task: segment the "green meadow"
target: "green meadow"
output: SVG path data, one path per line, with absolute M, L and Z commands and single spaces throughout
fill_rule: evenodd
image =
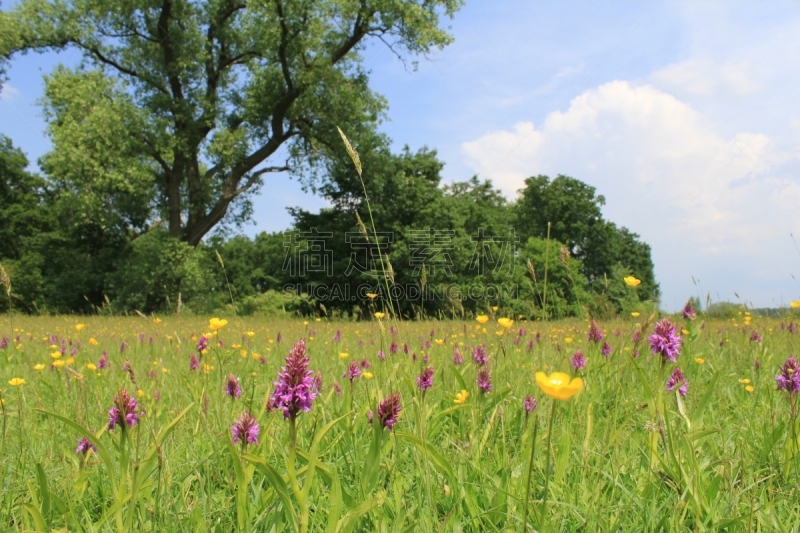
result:
M 729 321 L 670 317 L 682 339 L 675 364 L 652 353 L 648 338 L 658 318 L 643 316 L 600 323 L 601 342 L 588 340 L 589 321 L 506 321 L 501 308 L 496 315 L 470 321 L 394 322 L 386 318 L 357 322 L 219 317 L 221 321 L 183 317 L 1 317 L 2 428 L 0 529 L 7 531 L 386 531 L 793 531 L 800 519 L 797 477 L 800 460 L 794 394 L 778 389 L 775 378 L 794 347 L 795 334 L 790 322 L 741 314 Z M 286 417 L 270 400 L 290 349 L 304 338 L 309 370 L 316 380 L 311 408 Z M 583 387 L 570 399 L 552 399 L 537 382 L 536 373 L 559 371 L 582 379 Z M 136 424 L 119 423 L 109 431 L 109 411 L 124 389 L 136 402 Z M 257 443 L 233 439 L 232 427 L 247 411 L 258 425 Z M 391 430 L 383 423 L 379 404 L 396 392 L 400 407 Z M 676 366 L 685 379 L 669 393 L 665 386 Z M 422 392 L 418 379 L 428 367 L 433 370 L 432 385 Z M 571 361 L 578 350 L 584 355 L 585 367 L 575 371 Z M 491 390 L 476 380 L 482 370 L 489 373 Z M 485 346 L 485 365 L 472 358 L 479 346 Z M 83 438 L 86 450 L 75 451 Z M 601 354 L 605 342 L 612 353 Z

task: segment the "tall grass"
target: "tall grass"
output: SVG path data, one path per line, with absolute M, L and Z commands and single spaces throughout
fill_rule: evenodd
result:
M 776 390 L 774 376 L 795 343 L 795 335 L 775 320 L 755 318 L 745 327 L 744 316 L 726 321 L 683 323 L 685 343 L 678 361 L 690 384 L 686 399 L 665 391 L 666 373 L 643 339 L 639 359 L 632 359 L 634 322 L 622 320 L 600 324 L 614 352 L 606 359 L 586 340 L 587 322 L 519 322 L 506 330 L 494 322 L 407 322 L 396 336 L 383 332 L 400 348 L 379 361 L 382 335 L 380 322 L 286 321 L 270 322 L 241 318 L 212 336 L 199 370 L 189 370 L 189 358 L 208 326 L 205 320 L 186 317 L 88 318 L 80 332 L 68 317 L 15 318 L 12 341 L 1 351 L 2 425 L 0 529 L 16 531 L 322 531 L 588 531 L 792 531 L 800 521 L 797 478 L 798 444 L 786 392 Z M 311 411 L 297 416 L 295 458 L 290 461 L 290 425 L 280 413 L 264 410 L 278 371 L 292 344 L 302 337 L 308 339 L 310 368 L 321 372 L 325 383 Z M 553 401 L 536 390 L 534 371 L 569 370 L 569 358 L 578 347 L 587 355 L 584 391 L 556 408 L 551 430 L 531 416 L 526 426 L 522 403 L 528 392 L 535 395 L 544 421 Z M 121 388 L 141 392 L 142 420 L 125 435 L 108 429 L 108 409 Z M 403 409 L 393 432 L 368 422 L 368 413 L 394 390 L 401 394 Z M 261 427 L 259 444 L 232 448 L 230 426 L 245 409 L 255 415 Z M 484 395 L 478 390 L 471 350 L 481 343 L 488 348 L 494 390 Z M 368 360 L 373 377 L 354 380 L 352 391 L 342 375 L 350 361 Z M 434 386 L 422 396 L 415 379 L 428 364 L 435 367 Z M 236 400 L 224 394 L 228 372 L 238 377 L 244 393 Z M 74 451 L 79 437 L 88 437 L 98 450 L 85 456 Z M 110 368 L 90 370 L 105 350 L 109 353 Z M 462 366 L 450 361 L 456 345 L 465 354 Z M 453 401 L 462 388 L 471 394 L 463 405 Z M 762 344 L 749 340 L 753 328 L 763 334 Z M 54 369 L 52 362 L 69 359 L 74 348 L 74 361 Z M 1 317 L 0 331 L 9 331 L 8 317 Z M 25 385 L 10 386 L 11 378 L 24 378 Z M 53 359 L 63 342 L 67 353 Z M 523 526 L 527 495 L 530 511 Z M 127 360 L 132 372 L 120 370 Z

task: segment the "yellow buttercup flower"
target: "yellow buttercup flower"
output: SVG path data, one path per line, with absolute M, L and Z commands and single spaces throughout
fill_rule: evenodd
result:
M 464 390 L 462 388 L 461 392 L 457 393 L 455 396 L 454 403 L 459 404 L 464 404 L 468 398 L 470 393 L 466 390 Z
M 378 294 L 374 293 L 366 293 L 366 296 L 370 299 L 374 299 L 378 297 Z
M 26 383 L 25 379 L 21 378 L 12 378 L 12 379 L 8 381 L 9 385 L 14 386 L 20 386 L 26 384 Z
M 514 320 L 509 318 L 502 318 L 498 319 L 498 324 L 505 328 L 509 328 L 514 325 Z
M 638 286 L 641 282 L 642 281 L 638 279 L 633 276 L 627 276 L 624 278 L 624 282 L 629 286 L 634 287 Z
M 251 338 L 255 336 L 255 332 L 251 331 L 247 331 L 246 334 L 249 338 Z
M 738 380 L 740 384 L 744 384 L 746 385 L 750 383 L 750 379 L 746 378 L 742 378 Z
M 83 331 L 85 328 L 85 324 L 79 323 L 74 326 L 77 331 Z
M 98 341 L 96 339 L 92 338 L 90 338 L 88 342 L 89 342 L 90 345 L 94 347 L 98 345 Z
M 34 367 L 33 368 L 38 371 L 40 371 L 44 369 L 45 367 L 45 365 L 41 363 L 34 365 Z
M 745 389 L 748 393 L 752 393 L 755 390 L 753 386 L 749 385 L 745 387 Z
M 64 360 L 55 360 L 52 364 L 52 366 L 59 369 L 64 367 L 66 363 Z
M 385 313 L 381 312 L 375 312 L 374 314 L 375 318 L 379 319 L 383 319 L 385 317 Z
M 211 372 L 214 368 L 214 366 L 210 365 L 204 363 L 203 366 L 204 373 L 207 374 Z
M 444 344 L 444 340 L 442 339 L 435 339 L 435 343 L 438 345 L 442 345 Z
M 347 359 L 349 356 L 349 354 L 344 352 L 340 352 L 339 354 L 339 358 L 345 360 L 343 359 Z
M 487 315 L 480 314 L 482 315 L 476 315 L 476 321 L 480 324 L 485 324 L 488 322 L 489 318 Z
M 641 315 L 640 314 L 639 312 L 632 312 L 631 315 L 632 317 L 637 318 Z
M 573 342 L 573 338 L 569 337 L 565 337 L 564 341 L 565 341 L 566 344 L 571 344 Z
M 499 307 L 497 306 L 493 306 L 491 307 L 492 311 L 496 312 L 497 311 Z
M 153 320 L 154 323 L 157 324 L 161 323 L 162 321 L 162 319 L 155 317 Z
M 792 308 L 800 308 L 800 301 L 794 300 L 790 304 Z
M 215 332 L 225 327 L 229 322 L 225 319 L 221 319 L 214 317 L 209 320 L 209 328 Z
M 96 365 L 92 363 L 88 363 L 86 366 L 86 368 L 92 371 L 94 371 L 97 369 Z
M 138 389 L 136 393 L 137 397 L 142 398 L 145 394 L 143 390 L 139 389 Z
M 74 357 L 68 357 L 65 362 L 67 365 L 71 365 L 74 364 L 75 360 Z
M 698 357 L 696 357 L 695 360 L 696 363 L 701 365 L 705 363 L 705 359 Z
M 371 372 L 367 371 L 366 371 L 362 373 L 362 376 L 363 378 L 368 380 L 373 378 L 374 376 Z
M 572 379 L 568 374 L 560 372 L 555 372 L 548 376 L 543 372 L 537 372 L 535 376 L 538 386 L 546 395 L 558 400 L 568 400 L 580 391 L 583 387 L 583 381 L 580 377 Z
M 62 357 L 62 356 L 61 352 L 57 351 L 50 353 L 51 358 L 56 359 L 58 359 Z

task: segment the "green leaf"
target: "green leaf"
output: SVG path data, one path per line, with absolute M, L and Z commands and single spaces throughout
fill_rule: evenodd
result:
M 326 433 L 341 421 L 352 413 L 352 410 L 325 425 L 315 436 L 308 457 L 308 472 L 307 472 L 302 491 L 304 499 L 307 499 L 313 483 L 314 475 L 316 471 L 316 466 L 319 446 Z
M 340 519 L 336 529 L 336 533 L 347 533 L 353 530 L 358 521 L 362 516 L 383 503 L 383 499 L 377 496 L 363 502 L 355 508 L 349 511 L 345 516 Z
M 28 504 L 23 504 L 23 508 L 30 514 L 34 522 L 36 529 L 36 533 L 49 533 L 49 528 L 42 514 L 38 508 L 34 505 Z
M 240 457 L 238 452 L 230 441 L 226 438 L 226 446 L 230 454 L 234 469 L 234 473 L 237 487 L 236 496 L 237 525 L 240 532 L 245 531 L 245 527 L 247 512 L 247 481 Z
M 287 516 L 291 522 L 294 531 L 298 531 L 298 519 L 287 488 L 287 483 L 274 467 L 265 462 L 262 458 L 252 454 L 245 453 L 241 456 L 247 461 L 254 465 L 265 477 L 272 486 L 282 502 Z
M 51 510 L 50 493 L 45 473 L 41 464 L 42 463 L 36 463 L 36 475 L 39 486 L 39 495 L 41 502 L 41 510 L 43 516 L 47 517 L 48 521 L 52 521 Z
M 326 529 L 326 533 L 336 533 L 343 508 L 341 482 L 335 468 L 331 467 L 330 471 L 332 480 L 331 489 L 329 500 L 328 521 Z
M 451 485 L 456 486 L 457 478 L 452 466 L 440 452 L 428 442 L 423 442 L 420 438 L 415 435 L 403 432 L 395 431 L 395 437 L 399 439 L 408 441 L 417 447 L 431 462 L 437 469 L 447 476 Z
M 98 454 L 105 465 L 111 486 L 116 488 L 116 477 L 114 471 L 115 465 L 107 449 L 97 437 L 87 429 L 73 421 L 65 417 L 42 409 L 37 408 L 33 410 L 59 420 L 77 431 L 89 440 L 95 446 Z
M 718 370 L 712 377 L 709 383 L 705 387 L 705 393 L 695 407 L 695 411 L 691 421 L 691 427 L 700 427 L 702 424 L 703 414 L 706 408 L 711 404 L 712 398 L 719 392 L 716 386 L 716 384 L 720 376 L 720 372 Z

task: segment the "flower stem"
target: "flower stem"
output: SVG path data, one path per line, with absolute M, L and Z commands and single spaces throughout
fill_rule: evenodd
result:
M 522 526 L 523 526 L 523 533 L 527 531 L 527 524 L 528 510 L 530 499 L 530 490 L 533 462 L 535 454 L 537 433 L 538 433 L 538 415 L 535 417 L 531 447 L 531 451 L 529 459 L 526 477 L 526 488 L 524 504 L 524 510 Z
M 541 525 L 545 519 L 547 511 L 547 501 L 549 484 L 549 480 L 551 476 L 552 464 L 551 452 L 552 430 L 557 401 L 553 400 L 548 424 L 547 445 L 547 471 L 545 479 L 542 508 L 540 515 L 540 526 L 543 530 L 547 529 Z

